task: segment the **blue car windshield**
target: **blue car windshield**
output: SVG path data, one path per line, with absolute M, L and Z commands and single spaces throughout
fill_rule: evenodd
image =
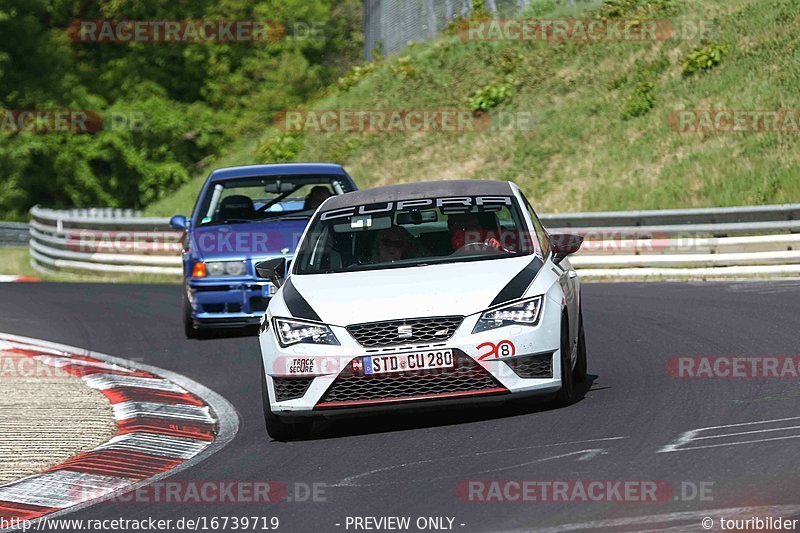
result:
M 244 223 L 289 217 L 296 218 L 310 218 L 319 206 L 329 197 L 351 191 L 350 185 L 343 176 L 331 175 L 313 176 L 301 175 L 273 176 L 220 181 L 208 188 L 199 206 L 196 223 L 200 226 L 219 224 Z

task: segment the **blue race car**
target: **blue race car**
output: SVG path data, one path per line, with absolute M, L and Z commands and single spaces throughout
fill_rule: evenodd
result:
M 327 198 L 357 190 L 353 180 L 340 165 L 305 163 L 244 166 L 216 170 L 210 175 L 202 189 L 190 220 L 180 214 L 170 220 L 171 227 L 185 231 L 183 250 L 184 287 L 183 296 L 183 323 L 187 338 L 199 338 L 203 329 L 239 327 L 259 324 L 276 287 L 256 274 L 254 265 L 269 258 L 286 257 L 289 264 L 305 228 L 315 211 Z

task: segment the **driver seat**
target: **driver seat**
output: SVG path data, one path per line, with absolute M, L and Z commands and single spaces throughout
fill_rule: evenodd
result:
M 247 196 L 241 195 L 232 195 L 225 198 L 221 201 L 217 217 L 220 220 L 238 219 L 251 220 L 255 219 L 256 213 L 252 199 Z

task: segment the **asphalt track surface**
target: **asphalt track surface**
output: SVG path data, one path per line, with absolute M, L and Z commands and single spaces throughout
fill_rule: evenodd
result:
M 591 384 L 578 404 L 560 410 L 535 402 L 416 414 L 396 414 L 342 421 L 327 426 L 312 440 L 288 443 L 270 441 L 263 428 L 257 339 L 249 335 L 189 341 L 182 338 L 179 286 L 90 284 L 6 284 L 0 287 L 0 331 L 69 344 L 162 367 L 196 380 L 227 398 L 239 412 L 242 426 L 233 441 L 214 456 L 169 479 L 187 481 L 273 481 L 325 484 L 325 502 L 260 505 L 103 503 L 72 513 L 69 518 L 172 518 L 204 516 L 278 516 L 283 531 L 346 531 L 347 516 L 383 516 L 454 517 L 454 531 L 499 531 L 519 529 L 589 530 L 610 519 L 603 531 L 643 530 L 702 531 L 699 519 L 711 510 L 757 506 L 795 506 L 800 503 L 800 481 L 798 461 L 800 420 L 752 423 L 800 417 L 798 379 L 676 379 L 667 372 L 668 359 L 680 355 L 763 356 L 800 355 L 800 281 L 729 283 L 586 284 L 582 290 Z M 460 500 L 455 487 L 465 480 L 654 480 L 670 482 L 679 498 L 656 502 L 477 503 Z M 734 424 L 748 425 L 696 433 L 717 438 L 692 441 L 673 452 L 659 453 L 686 431 Z M 681 484 L 713 483 L 710 496 L 680 500 Z M 640 521 L 623 519 L 654 516 Z M 721 433 L 742 435 L 718 438 Z

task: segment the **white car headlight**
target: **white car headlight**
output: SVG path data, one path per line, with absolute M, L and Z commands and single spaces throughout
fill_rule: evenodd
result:
M 291 345 L 300 343 L 317 344 L 340 345 L 339 341 L 327 325 L 316 323 L 283 318 L 274 318 L 276 335 L 282 347 L 286 347 Z
M 501 307 L 486 311 L 481 316 L 475 326 L 472 333 L 476 333 L 509 325 L 520 325 L 533 326 L 539 323 L 544 296 L 540 295 L 535 297 L 515 302 Z
M 243 276 L 246 272 L 245 262 L 241 261 L 229 261 L 227 262 L 210 262 L 206 263 L 207 273 L 208 276 Z

